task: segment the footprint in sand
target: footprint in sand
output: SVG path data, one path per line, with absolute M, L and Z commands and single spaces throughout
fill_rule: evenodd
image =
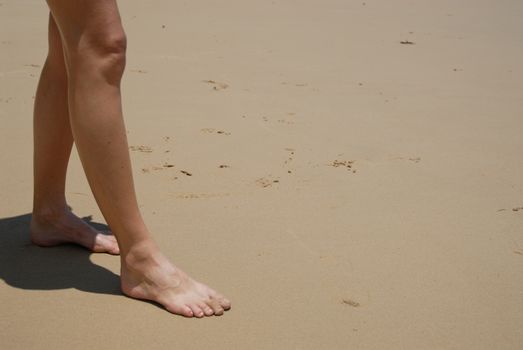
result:
M 279 179 L 272 179 L 272 176 L 268 175 L 270 176 L 260 178 L 255 181 L 255 183 L 259 186 L 263 188 L 269 187 L 276 183 L 279 183 Z
M 143 173 L 150 173 L 150 170 L 159 171 L 160 171 L 164 170 L 168 168 L 172 168 L 175 166 L 174 164 L 166 163 L 161 166 L 153 166 L 150 168 L 145 167 L 141 169 Z
M 295 124 L 293 123 L 295 122 L 284 119 L 278 119 L 277 122 L 281 124 L 291 125 Z
M 203 82 L 211 85 L 213 90 L 217 90 L 215 91 L 227 89 L 229 86 L 229 85 L 225 83 L 219 82 L 212 80 L 205 80 L 201 82 Z
M 388 160 L 407 160 L 414 163 L 418 163 L 423 159 L 420 157 L 412 157 L 406 158 L 408 157 L 396 157 Z
M 281 85 L 293 85 L 297 87 L 305 87 L 309 85 L 306 83 L 292 83 L 284 81 L 285 82 L 281 82 Z
M 345 305 L 352 306 L 350 307 L 355 307 L 355 308 L 360 306 L 360 303 L 350 299 L 345 298 L 341 300 L 341 303 Z
M 217 133 L 215 134 L 227 135 L 231 135 L 231 133 L 223 130 L 217 130 L 214 128 L 202 128 L 201 131 L 207 133 L 212 134 Z
M 265 116 L 262 116 L 261 119 L 265 122 L 276 122 L 280 124 L 292 125 L 296 123 L 294 121 L 282 118 L 280 119 L 272 119 L 272 121 L 269 117 Z M 291 115 L 290 113 L 289 115 Z
M 523 211 L 523 206 L 521 207 L 515 207 L 511 209 L 514 212 Z M 497 212 L 507 211 L 507 209 L 503 208 L 502 209 L 498 209 Z
M 288 157 L 284 162 L 284 167 L 286 166 L 290 166 L 292 161 L 294 160 L 295 149 L 291 148 L 285 148 L 284 150 L 288 152 L 289 152 Z M 293 173 L 292 172 L 292 170 L 288 169 L 287 172 L 289 174 Z
M 174 195 L 174 197 L 184 199 L 200 199 L 215 198 L 228 196 L 231 194 L 229 193 L 179 193 Z
M 351 160 L 340 160 L 336 159 L 329 164 L 327 165 L 337 168 L 344 168 L 352 172 L 352 173 L 356 173 L 356 168 L 355 170 L 354 165 L 355 161 Z
M 153 151 L 151 147 L 142 145 L 138 145 L 140 146 L 129 146 L 129 149 L 132 151 L 136 151 L 146 153 L 152 153 Z
M 293 161 L 293 157 L 295 153 L 295 150 L 292 148 L 285 148 L 286 151 L 290 153 L 289 154 L 288 158 L 284 161 L 284 165 L 287 165 Z

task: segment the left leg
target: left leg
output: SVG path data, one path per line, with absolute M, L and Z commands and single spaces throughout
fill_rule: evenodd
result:
M 120 85 L 125 66 L 126 54 L 126 37 L 121 22 L 116 0 L 47 0 L 60 32 L 65 53 L 68 81 L 70 123 L 76 146 L 89 184 L 101 211 L 118 240 L 121 251 L 121 285 L 123 293 L 133 298 L 151 300 L 160 303 L 170 312 L 190 317 L 199 317 L 223 314 L 225 310 L 230 308 L 230 302 L 218 293 L 207 286 L 194 280 L 170 262 L 157 245 L 145 224 L 137 202 L 122 110 Z
M 106 252 L 118 255 L 119 249 L 114 237 L 101 234 L 82 220 L 70 212 L 66 203 L 65 194 L 66 171 L 73 143 L 73 138 L 69 121 L 67 85 L 67 76 L 60 34 L 53 18 L 50 14 L 49 23 L 49 52 L 42 71 L 35 98 L 34 115 L 34 189 L 33 212 L 30 228 L 32 241 L 36 244 L 42 246 L 49 246 L 64 243 L 76 243 L 96 252 Z

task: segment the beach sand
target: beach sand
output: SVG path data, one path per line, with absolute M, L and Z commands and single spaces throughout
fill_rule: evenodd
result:
M 32 201 L 32 108 L 34 93 L 46 51 L 47 9 L 44 1 L 0 1 L 0 311 L 0 349 L 520 349 L 523 345 L 523 64 L 523 2 L 517 0 L 369 1 L 328 0 L 322 1 L 121 1 L 120 8 L 129 41 L 127 69 L 123 84 L 124 108 L 137 191 L 146 222 L 167 255 L 184 270 L 229 296 L 234 307 L 222 317 L 191 319 L 174 316 L 154 304 L 127 299 L 118 292 L 119 258 L 91 253 L 73 246 L 44 249 L 29 245 L 28 224 Z M 70 164 L 67 195 L 74 212 L 102 228 L 103 223 L 74 150 Z

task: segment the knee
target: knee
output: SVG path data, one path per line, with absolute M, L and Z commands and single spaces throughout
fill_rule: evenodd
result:
M 87 36 L 78 43 L 75 52 L 69 55 L 70 63 L 72 66 L 77 65 L 85 74 L 94 74 L 101 77 L 111 83 L 119 84 L 125 68 L 126 60 L 127 38 L 122 28 L 118 30 L 114 30 L 109 33 L 105 32 Z
M 94 47 L 100 52 L 98 52 L 102 70 L 108 81 L 117 82 L 119 83 L 123 75 L 126 63 L 126 57 L 127 41 L 125 33 L 122 31 L 119 33 L 115 33 L 105 38 Z
M 111 58 L 114 62 L 120 64 L 125 63 L 125 59 L 127 46 L 127 40 L 125 32 L 123 30 L 113 31 L 113 32 L 102 35 L 96 35 L 89 39 L 87 45 L 88 49 L 91 53 L 103 58 L 103 57 L 107 57 Z

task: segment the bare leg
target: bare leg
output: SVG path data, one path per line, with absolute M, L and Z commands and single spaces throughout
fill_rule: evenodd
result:
M 65 190 L 66 170 L 73 142 L 69 121 L 67 97 L 67 77 L 63 51 L 59 32 L 51 15 L 49 25 L 49 53 L 43 68 L 35 99 L 34 120 L 34 192 L 33 213 L 30 228 L 32 242 L 41 246 L 50 246 L 65 243 L 76 243 L 82 245 L 95 252 L 107 252 L 113 254 L 119 254 L 119 249 L 114 236 L 103 235 L 70 212 L 66 203 Z
M 230 306 L 230 302 L 209 287 L 194 280 L 171 263 L 160 251 L 152 239 L 144 223 L 138 208 L 134 187 L 132 172 L 121 105 L 120 84 L 125 64 L 126 41 L 115 0 L 47 0 L 59 28 L 65 53 L 68 81 L 68 97 L 71 128 L 86 176 L 100 208 L 117 239 L 121 252 L 121 284 L 124 293 L 135 298 L 153 300 L 165 306 L 168 311 L 187 316 L 219 315 Z

